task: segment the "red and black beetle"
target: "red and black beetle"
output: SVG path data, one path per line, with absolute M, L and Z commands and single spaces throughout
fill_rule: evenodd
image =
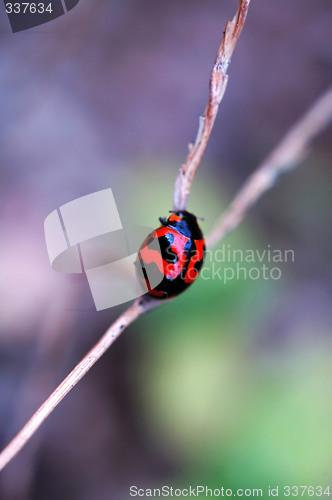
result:
M 149 294 L 158 299 L 164 299 L 174 297 L 182 292 L 195 281 L 198 276 L 204 261 L 205 253 L 205 241 L 195 215 L 186 211 L 174 211 L 167 220 L 163 218 L 159 219 L 162 225 L 150 234 L 144 241 L 138 253 L 137 269 L 139 278 L 147 288 Z M 156 287 L 151 286 L 151 276 L 155 277 L 152 281 L 158 283 Z

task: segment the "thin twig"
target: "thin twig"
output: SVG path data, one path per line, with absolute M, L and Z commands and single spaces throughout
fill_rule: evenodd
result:
M 211 73 L 210 80 L 208 103 L 205 110 L 204 115 L 200 116 L 198 132 L 196 138 L 195 143 L 189 145 L 189 152 L 185 162 L 181 167 L 175 183 L 173 198 L 173 206 L 174 210 L 184 210 L 187 206 L 190 193 L 190 188 L 197 169 L 200 163 L 204 153 L 218 112 L 219 106 L 225 92 L 228 79 L 227 70 L 236 44 L 245 22 L 250 2 L 250 0 L 240 0 L 237 11 L 232 21 L 227 22 L 222 41 L 218 50 L 214 65 Z
M 55 302 L 53 294 L 46 298 L 44 313 L 41 317 L 36 331 L 37 336 L 34 350 L 35 354 L 31 357 L 28 369 L 25 374 L 19 387 L 15 393 L 15 405 L 12 411 L 12 418 L 7 430 L 3 434 L 12 436 L 12 430 L 17 429 L 22 420 L 22 416 L 31 414 L 31 408 L 35 409 L 35 401 L 40 399 L 40 394 L 44 394 L 54 385 L 54 381 L 58 375 L 58 369 L 61 364 L 60 360 L 68 350 L 68 345 L 65 340 L 65 333 L 72 327 L 73 315 L 59 315 L 59 309 L 65 309 L 68 305 L 73 306 L 77 303 L 78 297 L 71 289 L 70 293 L 64 292 Z M 21 454 L 18 461 L 13 468 L 7 470 L 0 482 L 0 498 L 27 498 L 32 484 L 35 478 L 36 464 L 39 449 L 43 440 L 43 433 L 39 432 L 35 437 L 26 453 Z M 20 482 L 16 479 L 19 472 Z
M 209 248 L 221 240 L 231 231 L 238 226 L 252 205 L 259 199 L 262 194 L 273 186 L 277 178 L 280 174 L 289 170 L 296 166 L 303 158 L 307 150 L 309 145 L 315 137 L 327 127 L 332 120 L 332 86 L 328 91 L 319 98 L 307 112 L 290 130 L 274 150 L 252 174 L 240 190 L 227 210 L 223 213 L 212 231 L 206 239 L 206 243 Z
M 84 376 L 114 342 L 124 330 L 128 326 L 138 318 L 142 314 L 158 306 L 162 303 L 148 296 L 136 300 L 109 328 L 97 343 L 77 365 L 63 381 L 45 401 L 25 425 L 0 454 L 0 471 L 10 462 L 25 445 L 49 415 L 70 391 Z

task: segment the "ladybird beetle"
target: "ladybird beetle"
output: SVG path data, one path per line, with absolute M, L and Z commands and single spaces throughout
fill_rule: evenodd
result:
M 198 276 L 204 261 L 205 253 L 205 241 L 195 215 L 186 211 L 173 211 L 168 219 L 160 218 L 161 226 L 147 236 L 140 248 L 136 265 L 137 274 L 141 282 L 150 295 L 158 299 L 165 299 L 173 297 L 179 294 L 192 284 Z M 157 282 L 157 286 L 152 285 Z

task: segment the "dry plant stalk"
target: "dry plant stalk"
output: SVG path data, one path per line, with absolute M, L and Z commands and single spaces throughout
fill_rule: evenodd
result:
M 230 207 L 221 218 L 213 232 L 207 237 L 207 241 L 210 246 L 218 241 L 239 224 L 250 207 L 263 193 L 273 185 L 276 177 L 281 171 L 289 169 L 301 160 L 305 151 L 312 139 L 324 129 L 332 119 L 332 88 L 312 106 L 309 111 L 295 126 L 261 166 L 252 175 L 236 197 Z M 146 296 L 135 301 L 109 328 L 98 342 L 55 390 L 7 446 L 0 454 L 0 472 L 26 444 L 44 421 L 60 402 L 83 377 L 127 327 L 143 314 L 173 299 L 160 302 L 148 296 Z M 199 151 L 193 163 L 189 160 L 191 174 L 182 179 L 182 188 L 177 181 L 175 189 L 179 198 L 186 207 L 191 182 L 205 148 L 212 126 L 210 121 L 210 129 L 206 129 L 207 136 L 204 135 L 203 128 L 198 135 L 198 143 L 202 142 L 205 146 L 196 146 Z M 222 45 L 226 53 L 223 61 L 233 51 L 235 44 L 243 25 L 249 1 L 240 1 L 238 11 L 232 23 L 228 23 L 236 35 L 233 41 L 233 45 L 228 46 L 227 33 L 225 33 Z M 217 111 L 224 89 L 227 78 L 226 73 L 221 76 L 222 82 L 217 92 L 220 99 L 216 106 Z M 210 93 L 209 103 L 212 98 Z M 216 81 L 219 82 L 219 76 Z M 179 195 L 181 189 L 182 195 Z
M 250 208 L 260 197 L 266 191 L 272 187 L 280 174 L 292 169 L 301 161 L 313 139 L 328 126 L 332 119 L 332 87 L 321 96 L 308 111 L 289 131 L 279 144 L 272 152 L 254 172 L 245 183 L 233 200 L 228 209 L 223 213 L 213 229 L 206 239 L 207 248 L 213 246 L 231 231 L 239 225 Z
M 207 146 L 219 107 L 221 101 L 226 89 L 228 78 L 227 72 L 233 52 L 245 22 L 249 6 L 250 0 L 240 0 L 238 8 L 233 20 L 227 22 L 222 41 L 218 50 L 217 54 L 210 78 L 209 93 L 208 102 L 204 113 L 199 120 L 199 127 L 195 142 L 189 145 L 189 152 L 185 162 L 181 167 L 174 186 L 173 203 L 173 207 L 175 211 L 186 209 L 190 193 L 190 189 L 193 179 Z
M 120 335 L 124 329 L 137 319 L 142 314 L 160 305 L 159 302 L 149 297 L 145 297 L 136 300 L 109 328 L 97 343 L 84 357 L 39 408 L 25 425 L 7 446 L 0 454 L 0 471 L 8 464 L 30 439 L 43 422 L 62 400 L 71 390 L 84 376 Z

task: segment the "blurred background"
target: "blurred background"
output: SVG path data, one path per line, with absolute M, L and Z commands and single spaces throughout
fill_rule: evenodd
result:
M 331 242 L 331 163 L 332 129 L 317 138 L 305 161 L 259 201 L 239 228 L 222 243 L 241 250 L 294 249 L 295 261 L 278 264 L 283 274 L 279 280 L 238 280 L 202 279 L 175 301 L 139 319 L 120 338 L 55 411 L 0 478 L 0 498 L 7 500 L 88 500 L 128 499 L 130 485 L 149 488 L 167 485 L 181 488 L 200 484 L 215 488 L 265 488 L 269 485 L 332 485 Z M 49 265 L 42 225 L 47 215 L 62 204 L 89 193 L 112 187 L 124 223 L 153 226 L 172 208 L 172 190 L 177 171 L 187 154 L 187 143 L 195 139 L 199 115 L 205 108 L 211 67 L 227 20 L 234 16 L 237 0 L 220 1 L 82 0 L 71 12 L 51 23 L 12 35 L 2 3 L 0 7 L 0 99 L 1 103 L 0 170 L 0 445 L 5 445 L 127 305 L 96 313 L 85 276 L 55 273 Z M 253 1 L 229 69 L 229 82 L 209 145 L 193 186 L 189 210 L 204 218 L 201 227 L 206 233 L 252 171 L 308 107 L 331 83 L 331 2 L 327 0 Z

